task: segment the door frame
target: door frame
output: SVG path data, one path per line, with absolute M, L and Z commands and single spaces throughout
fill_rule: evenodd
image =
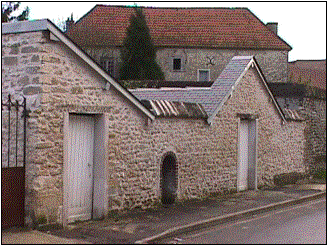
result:
M 257 166 L 258 158 L 257 160 L 258 153 L 257 155 L 258 149 L 258 128 L 259 122 L 258 118 L 253 119 L 251 118 L 246 118 L 250 121 L 252 121 L 252 123 L 255 123 L 255 137 L 254 148 L 255 146 L 254 155 L 255 155 L 253 159 L 254 159 L 254 167 L 255 171 L 254 178 L 254 188 L 251 188 L 251 190 L 257 190 L 258 186 L 257 180 L 258 170 Z M 240 131 L 241 124 L 241 120 L 242 120 L 239 116 L 238 121 L 238 134 L 237 149 L 238 159 L 236 167 L 236 173 L 237 178 L 236 185 L 237 192 L 243 191 L 244 190 L 240 190 L 239 181 L 240 180 L 239 165 L 241 160 L 240 143 L 241 129 Z M 247 186 L 246 190 L 249 190 L 249 184 L 247 184 Z M 248 159 L 248 161 L 248 171 L 250 164 Z M 248 174 L 248 182 L 249 180 L 249 171 Z
M 88 113 L 84 113 L 64 112 L 64 119 L 63 132 L 64 134 L 63 147 L 63 206 L 61 212 L 61 223 L 65 228 L 68 224 L 69 190 L 68 184 L 69 182 L 68 167 L 68 153 L 70 149 L 69 140 L 69 122 L 70 115 L 88 116 L 92 116 L 94 119 L 94 142 L 98 142 L 93 144 L 93 158 L 92 201 L 92 210 L 91 219 L 98 218 L 102 218 L 106 212 L 106 195 L 102 195 L 102 200 L 99 200 L 99 194 L 105 193 L 105 184 L 103 179 L 105 179 L 106 167 L 105 161 L 107 153 L 106 147 L 108 142 L 107 138 L 108 134 L 106 126 L 107 119 L 104 114 Z M 101 131 L 102 129 L 104 134 L 99 134 L 95 132 Z M 94 215 L 94 210 L 97 209 L 96 215 Z

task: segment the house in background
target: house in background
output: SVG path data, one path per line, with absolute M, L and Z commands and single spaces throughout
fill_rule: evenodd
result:
M 277 35 L 277 23 L 262 23 L 248 8 L 168 8 L 140 7 L 144 13 L 154 45 L 157 50 L 157 62 L 161 67 L 167 81 L 215 81 L 231 59 L 235 56 L 250 56 L 254 55 L 268 83 L 273 82 L 287 82 L 288 53 L 292 48 Z M 67 35 L 110 74 L 119 80 L 119 67 L 121 63 L 120 54 L 126 30 L 129 25 L 130 16 L 135 12 L 134 7 L 97 5 L 75 23 L 70 22 Z
M 291 83 L 306 84 L 309 86 L 324 90 L 326 90 L 326 60 L 298 60 L 290 62 L 289 61 L 288 68 L 288 82 Z
M 194 198 L 202 198 L 214 193 L 242 191 L 273 184 L 273 175 L 295 171 L 304 173 L 307 169 L 304 159 L 304 130 L 306 123 L 299 118 L 285 117 L 268 87 L 265 78 L 255 57 L 251 56 L 232 56 L 211 87 L 197 89 L 191 88 L 151 91 L 128 91 L 106 72 L 49 20 L 41 20 L 2 24 L 2 101 L 11 96 L 12 101 L 27 99 L 27 110 L 23 114 L 27 124 L 11 124 L 11 119 L 16 117 L 15 106 L 2 108 L 2 162 L 9 164 L 1 167 L 8 169 L 21 161 L 21 153 L 26 152 L 25 174 L 20 184 L 25 201 L 22 205 L 25 214 L 9 208 L 17 201 L 17 196 L 10 195 L 12 188 L 2 189 L 2 195 L 6 190 L 9 202 L 2 209 L 2 218 L 17 215 L 25 222 L 39 225 L 55 223 L 66 224 L 74 221 L 105 217 L 112 210 L 153 207 L 158 203 L 166 203 Z M 15 141 L 26 125 L 26 149 L 22 150 L 23 143 Z

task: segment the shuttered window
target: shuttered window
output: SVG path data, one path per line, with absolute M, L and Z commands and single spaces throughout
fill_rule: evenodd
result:
M 112 57 L 108 57 L 110 58 L 101 58 L 100 63 L 100 65 L 109 75 L 114 76 L 114 58 Z
M 181 69 L 181 59 L 179 58 L 174 58 L 173 61 L 173 70 L 176 71 L 180 71 Z
M 198 70 L 198 81 L 202 82 L 203 81 L 209 81 L 210 79 L 210 70 Z

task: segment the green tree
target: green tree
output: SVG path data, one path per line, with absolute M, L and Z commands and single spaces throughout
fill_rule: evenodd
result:
M 20 7 L 20 2 L 2 2 L 2 23 L 7 22 L 14 20 L 20 21 L 27 20 L 28 20 L 29 12 L 29 7 L 26 7 L 20 14 L 16 16 L 12 16 L 12 13 L 19 9 L 19 5 Z
M 120 80 L 164 80 L 164 74 L 159 66 L 156 62 L 156 51 L 151 38 L 149 29 L 146 22 L 144 14 L 142 12 L 141 8 L 135 7 L 135 15 L 132 15 L 130 19 L 130 26 L 127 28 L 126 37 L 123 43 L 122 56 L 122 64 L 120 68 Z

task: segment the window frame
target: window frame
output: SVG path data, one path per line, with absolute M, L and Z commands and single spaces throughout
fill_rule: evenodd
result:
M 182 71 L 182 59 L 179 57 L 173 57 L 172 60 L 172 70 L 175 71 Z M 175 69 L 175 60 L 179 60 L 180 61 L 179 66 L 180 66 L 179 69 Z
M 115 58 L 113 57 L 109 57 L 105 56 L 100 58 L 100 64 L 101 68 L 105 70 L 109 75 L 114 77 L 115 73 Z M 112 66 L 110 68 L 109 66 L 110 62 L 112 62 Z M 103 67 L 103 63 L 105 62 L 105 64 Z M 112 69 L 112 72 L 109 71 Z
M 177 55 L 178 56 L 172 56 L 170 59 L 170 71 L 173 72 L 185 72 L 185 58 L 181 56 Z M 174 60 L 176 59 L 180 59 L 181 64 L 180 62 L 180 64 L 181 68 L 179 70 L 175 70 L 174 67 Z
M 207 71 L 208 73 L 208 80 L 206 81 L 210 81 L 210 74 L 211 76 L 210 72 L 211 74 L 210 69 L 198 69 L 197 80 L 199 82 L 207 82 L 205 81 L 200 81 L 200 71 Z

